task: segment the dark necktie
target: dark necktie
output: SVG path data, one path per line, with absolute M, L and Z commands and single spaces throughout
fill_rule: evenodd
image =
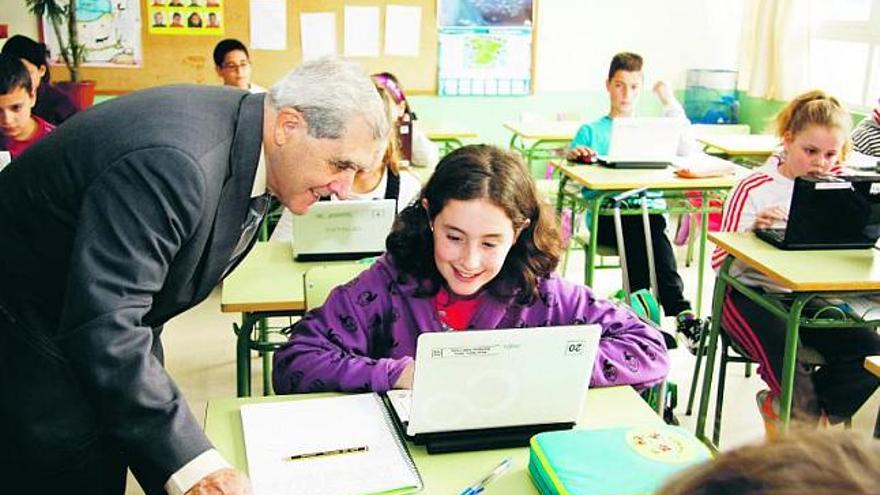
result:
M 238 262 L 253 242 L 259 231 L 260 224 L 267 213 L 269 208 L 271 197 L 269 193 L 265 193 L 251 199 L 246 217 L 242 224 L 240 237 L 236 243 L 226 267 L 221 278 L 225 277 Z

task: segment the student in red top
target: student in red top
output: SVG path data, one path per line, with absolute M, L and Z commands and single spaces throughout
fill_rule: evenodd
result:
M 36 92 L 27 69 L 18 58 L 3 54 L 0 58 L 0 133 L 3 137 L 0 141 L 0 149 L 9 151 L 13 160 L 28 147 L 54 129 L 54 126 L 36 116 L 32 116 L 31 112 L 36 100 Z

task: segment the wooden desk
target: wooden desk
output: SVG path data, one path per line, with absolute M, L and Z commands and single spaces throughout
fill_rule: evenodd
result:
M 262 353 L 264 370 L 271 369 L 271 353 L 265 351 L 275 347 L 267 340 L 265 326 L 259 329 L 259 337 L 255 340 L 251 338 L 257 323 L 268 317 L 301 315 L 305 310 L 304 277 L 306 271 L 313 266 L 332 264 L 332 262 L 297 262 L 293 260 L 291 243 L 287 242 L 259 242 L 236 269 L 224 280 L 221 295 L 221 311 L 228 313 L 242 313 L 242 326 L 235 328 L 237 336 L 237 392 L 239 397 L 250 396 L 251 392 L 250 377 L 251 373 L 250 352 L 255 348 Z M 272 388 L 268 374 L 264 372 L 263 381 L 264 394 L 268 395 Z
M 440 144 L 441 157 L 442 156 L 459 147 L 463 146 L 462 139 L 471 139 L 479 137 L 477 133 L 455 122 L 449 121 L 423 122 L 419 120 L 416 125 L 423 129 L 430 140 Z
M 880 377 L 880 356 L 872 356 L 865 359 L 865 368 L 875 375 Z
M 781 144 L 779 138 L 773 135 L 757 134 L 699 134 L 695 138 L 707 146 L 707 151 L 718 150 L 724 157 L 734 157 L 749 156 L 757 158 L 766 158 L 776 150 Z
M 878 326 L 880 321 L 867 321 L 809 318 L 802 318 L 802 312 L 807 303 L 818 296 L 831 296 L 842 297 L 859 293 L 880 291 L 880 252 L 874 249 L 787 251 L 778 249 L 760 240 L 752 233 L 727 233 L 710 233 L 709 239 L 729 253 L 716 278 L 712 309 L 712 318 L 696 434 L 704 442 L 709 442 L 705 435 L 706 418 L 721 319 L 721 310 L 728 288 L 735 290 L 758 303 L 786 322 L 787 334 L 781 385 L 780 415 L 783 431 L 787 428 L 790 417 L 798 337 L 800 326 L 835 328 Z M 783 302 L 781 295 L 767 294 L 743 284 L 728 273 L 734 259 L 764 274 L 791 292 Z
M 426 494 L 456 494 L 490 470 L 504 457 L 511 456 L 515 460 L 512 469 L 489 487 L 487 493 L 513 495 L 537 493 L 528 476 L 529 451 L 528 447 L 448 454 L 428 455 L 423 446 L 418 446 L 408 443 L 407 445 L 424 481 Z M 594 429 L 627 426 L 656 426 L 664 424 L 661 419 L 630 387 L 589 389 L 583 415 L 578 424 L 578 428 Z M 239 411 L 242 404 L 306 398 L 310 395 L 285 396 L 239 399 L 221 399 L 209 401 L 205 421 L 205 432 L 220 453 L 238 469 L 248 471 Z M 329 394 L 314 394 L 315 397 Z
M 557 150 L 566 148 L 583 122 L 566 120 L 560 121 L 537 120 L 524 122 L 506 122 L 502 125 L 511 132 L 512 136 L 509 145 L 510 149 L 518 152 L 523 156 L 530 171 L 534 174 L 536 172 L 532 168 L 532 161 L 547 159 L 558 158 Z
M 616 169 L 594 165 L 561 164 L 558 169 L 562 175 L 557 198 L 557 210 L 561 211 L 567 197 L 583 203 L 582 209 L 590 212 L 590 238 L 586 254 L 584 283 L 591 286 L 595 265 L 595 255 L 597 248 L 598 218 L 607 199 L 621 192 L 645 186 L 648 190 L 681 195 L 685 191 L 699 191 L 703 199 L 702 205 L 709 205 L 705 193 L 710 192 L 727 191 L 751 172 L 747 168 L 736 166 L 734 175 L 718 177 L 694 179 L 687 179 L 676 176 L 673 168 L 659 169 Z M 698 210 L 703 216 L 701 224 L 700 251 L 698 270 L 698 283 L 696 297 L 696 312 L 700 315 L 707 228 L 709 211 L 708 206 Z M 597 193 L 589 199 L 580 198 L 571 198 L 571 194 L 566 194 L 566 185 L 569 181 Z M 670 212 L 695 212 L 690 207 L 685 210 L 669 209 Z M 573 210 L 580 208 L 577 204 L 572 204 Z

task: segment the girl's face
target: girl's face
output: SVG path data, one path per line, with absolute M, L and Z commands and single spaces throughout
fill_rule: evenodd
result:
M 472 200 L 449 200 L 433 221 L 434 259 L 438 270 L 444 279 L 449 291 L 457 295 L 466 296 L 476 294 L 500 272 L 508 253 L 517 237 L 512 221 L 502 209 L 484 199 Z M 423 206 L 427 209 L 427 203 L 423 201 Z
M 844 130 L 834 127 L 829 127 L 818 125 L 810 125 L 796 134 L 787 133 L 783 138 L 783 145 L 786 155 L 785 161 L 782 166 L 782 173 L 792 179 L 806 175 L 820 175 L 827 174 L 833 166 L 838 163 L 846 138 Z

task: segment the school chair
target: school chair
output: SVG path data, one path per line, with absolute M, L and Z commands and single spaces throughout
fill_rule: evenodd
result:
M 747 365 L 746 377 L 750 376 L 750 365 L 756 362 L 729 336 L 723 323 L 721 323 L 719 336 L 721 340 L 721 348 L 718 371 L 718 379 L 716 392 L 715 409 L 712 441 L 715 446 L 719 448 L 722 423 L 724 392 L 726 381 L 726 371 L 728 363 L 743 363 Z M 821 354 L 809 347 L 799 346 L 798 353 L 800 360 L 810 366 L 822 366 L 825 362 Z M 699 367 L 699 356 L 692 381 L 690 395 L 686 413 L 690 416 L 693 403 L 693 395 L 695 390 Z M 700 347 L 698 354 L 706 351 L 708 347 L 707 337 L 709 333 L 708 321 L 701 331 Z
M 306 271 L 304 278 L 304 296 L 305 310 L 308 311 L 323 304 L 333 289 L 352 280 L 373 263 L 371 259 L 347 263 L 315 266 Z
M 330 292 L 336 287 L 349 281 L 371 265 L 373 258 L 365 260 L 329 265 L 319 265 L 307 270 L 303 277 L 304 285 L 304 300 L 305 312 L 323 304 Z M 248 339 L 247 345 L 249 350 L 258 352 L 262 360 L 262 377 L 264 389 L 264 395 L 270 395 L 272 370 L 272 354 L 289 340 L 289 331 L 299 318 L 294 316 L 284 316 L 284 323 L 280 324 L 278 316 L 269 321 L 267 317 L 257 323 L 257 330 L 252 337 Z M 238 324 L 233 325 L 237 336 L 242 330 Z

